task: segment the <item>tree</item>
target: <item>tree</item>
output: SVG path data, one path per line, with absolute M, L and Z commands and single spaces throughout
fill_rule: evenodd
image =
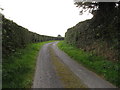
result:
M 56 37 L 62 37 L 60 34 Z
M 112 12 L 112 9 L 113 11 L 116 7 L 116 3 L 117 4 L 119 8 L 120 6 L 120 1 L 118 2 L 97 2 L 97 0 L 93 0 L 95 1 L 91 0 L 91 2 L 85 2 L 84 0 L 81 2 L 77 0 L 74 0 L 74 3 L 77 7 L 82 8 L 80 12 L 80 14 L 82 14 L 88 10 L 89 10 L 90 13 L 95 14 L 98 12 L 102 13 L 101 12 L 103 13 Z M 97 12 L 96 13 L 96 11 L 97 11 Z

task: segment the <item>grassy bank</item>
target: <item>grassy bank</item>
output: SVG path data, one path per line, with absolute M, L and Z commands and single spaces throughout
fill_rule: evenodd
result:
M 120 87 L 120 81 L 119 77 L 118 73 L 119 75 L 118 71 L 120 66 L 120 62 L 112 62 L 107 60 L 103 57 L 94 55 L 90 53 L 86 52 L 83 52 L 85 51 L 79 49 L 74 46 L 69 45 L 66 43 L 64 42 L 66 41 L 62 41 L 58 43 L 58 47 L 65 52 L 72 58 L 86 67 L 100 75 L 100 76 L 104 78 L 118 87 Z
M 32 44 L 28 45 L 26 48 L 17 50 L 17 52 L 11 55 L 11 56 L 4 59 L 3 60 L 3 74 L 2 79 L 3 77 L 3 82 L 1 83 L 3 83 L 2 87 L 3 85 L 3 88 L 30 88 L 32 84 L 34 74 L 35 70 L 36 63 L 36 59 L 38 55 L 38 53 L 41 47 L 46 43 L 50 42 L 52 41 L 47 41 L 49 42 L 44 42 Z

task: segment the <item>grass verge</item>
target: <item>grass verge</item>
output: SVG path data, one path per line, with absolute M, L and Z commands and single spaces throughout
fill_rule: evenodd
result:
M 100 76 L 104 78 L 108 81 L 114 84 L 115 86 L 120 87 L 120 79 L 118 73 L 119 75 L 119 72 L 120 62 L 114 62 L 106 60 L 104 57 L 94 55 L 88 52 L 84 52 L 83 50 L 79 49 L 74 46 L 72 46 L 68 44 L 64 41 L 62 41 L 58 43 L 58 47 L 66 53 L 72 58 L 86 67 L 100 75 Z
M 33 44 L 29 44 L 26 48 L 17 50 L 17 52 L 16 52 L 9 57 L 8 57 L 4 59 L 3 58 L 2 72 L 3 72 L 2 77 L 2 81 L 3 85 L 2 83 L 3 88 L 30 88 L 32 84 L 35 70 L 36 62 L 37 59 L 36 59 L 38 55 L 38 53 L 41 47 L 46 43 L 52 42 L 53 41 L 48 41 L 46 42 L 37 43 Z

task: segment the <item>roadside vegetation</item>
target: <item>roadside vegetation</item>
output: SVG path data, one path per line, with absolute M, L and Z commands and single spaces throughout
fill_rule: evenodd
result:
M 0 13 L 3 22 L 2 23 L 2 57 L 2 69 L 3 75 L 2 73 L 3 88 L 22 88 L 31 87 L 33 75 L 34 75 L 34 71 L 36 62 L 36 58 L 39 50 L 42 45 L 47 42 L 44 41 L 59 40 L 65 39 L 62 37 L 55 37 L 43 35 L 38 34 L 34 32 L 29 31 L 28 29 L 17 24 L 11 20 L 8 19 L 4 17 L 4 15 Z M 32 44 L 33 43 L 35 44 Z
M 2 78 L 3 88 L 30 88 L 32 84 L 35 70 L 36 62 L 38 54 L 38 53 L 40 49 L 45 43 L 51 42 L 53 41 L 49 41 L 45 42 L 37 43 L 27 45 L 24 49 L 18 49 L 15 53 L 10 55 L 9 57 L 4 58 L 2 68 L 2 73 L 3 71 Z
M 58 43 L 58 47 L 66 53 L 72 58 L 81 64 L 94 72 L 95 72 L 103 78 L 112 83 L 118 87 L 120 87 L 120 85 L 119 74 L 118 76 L 119 72 L 120 62 L 114 62 L 107 60 L 103 57 L 101 56 L 97 56 L 88 52 L 82 51 L 84 50 L 79 49 L 72 45 L 67 44 L 65 41 L 62 41 Z
M 80 13 L 84 15 L 84 14 L 87 10 L 94 16 L 91 19 L 87 20 L 81 22 L 81 21 L 74 26 L 69 28 L 65 34 L 65 39 L 68 44 L 75 45 L 77 47 L 89 52 L 92 52 L 96 54 L 104 57 L 108 59 L 109 60 L 118 62 L 120 57 L 119 51 L 120 49 L 119 40 L 118 36 L 120 35 L 119 33 L 119 29 L 118 25 L 120 25 L 120 1 L 118 2 L 99 2 L 96 0 L 94 1 L 96 2 L 81 2 L 78 0 L 74 0 L 74 2 L 77 7 L 82 8 L 81 10 L 80 8 Z M 96 8 L 97 7 L 99 8 Z
M 61 40 L 65 38 L 61 37 L 55 37 L 43 35 L 38 34 L 34 32 L 29 31 L 28 29 L 17 24 L 11 20 L 5 18 L 4 15 L 0 14 L 2 17 L 2 22 L 3 20 L 2 24 L 3 28 L 2 26 L 2 58 L 9 57 L 10 55 L 11 54 L 15 52 L 16 52 L 17 49 L 24 48 L 29 44 L 32 43 L 36 43 L 46 41 L 57 40 Z

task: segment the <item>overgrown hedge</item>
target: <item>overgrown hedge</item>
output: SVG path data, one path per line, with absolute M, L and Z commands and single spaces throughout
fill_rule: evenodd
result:
M 63 40 L 62 36 L 61 38 L 48 36 L 42 35 L 40 35 L 36 33 L 34 33 L 25 28 L 22 28 L 24 27 L 18 25 L 12 21 L 7 19 L 3 16 L 2 17 L 2 52 L 3 60 L 6 56 L 7 57 L 12 53 L 13 53 L 19 48 L 24 48 L 27 44 L 31 43 L 35 43 L 40 42 L 51 40 Z
M 119 29 L 120 19 L 120 14 L 119 16 L 120 10 L 116 9 L 111 13 L 110 11 L 106 12 L 105 13 L 103 17 L 101 14 L 102 13 L 97 13 L 92 19 L 78 23 L 77 25 L 73 27 L 68 29 L 65 35 L 65 39 L 67 43 L 74 45 L 79 48 L 83 49 L 83 50 L 91 52 L 98 55 L 105 56 L 107 59 L 115 61 L 118 61 L 120 55 L 119 54 L 120 45 L 119 44 L 119 40 L 118 36 L 120 35 Z

